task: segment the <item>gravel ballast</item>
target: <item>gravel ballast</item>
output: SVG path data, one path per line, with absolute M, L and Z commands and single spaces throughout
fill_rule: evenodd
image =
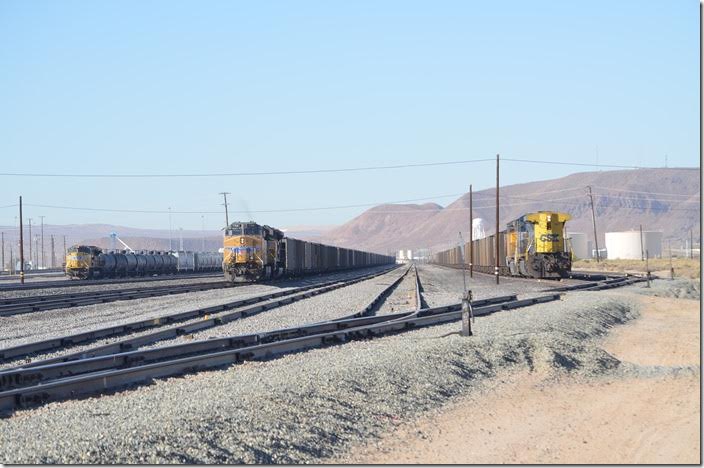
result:
M 94 398 L 52 403 L 38 408 L 19 411 L 0 421 L 0 463 L 276 463 L 321 462 L 362 441 L 377 436 L 397 423 L 437 408 L 461 394 L 490 388 L 496 377 L 507 371 L 546 369 L 556 374 L 584 377 L 608 373 L 660 375 L 669 372 L 699 372 L 691 369 L 641 368 L 622 363 L 599 347 L 599 339 L 612 328 L 639 315 L 631 294 L 617 291 L 601 292 L 574 292 L 564 296 L 563 300 L 476 318 L 474 337 L 466 338 L 458 336 L 459 323 L 424 328 L 412 332 L 289 355 L 262 362 L 250 362 L 232 367 L 158 381 L 151 385 Z
M 220 290 L 208 291 L 171 296 L 143 299 L 57 310 L 0 318 L 0 348 L 8 347 L 58 336 L 122 324 L 139 320 L 149 319 L 169 313 L 177 313 L 278 291 L 331 281 L 348 279 L 377 272 L 381 268 L 374 268 L 282 281 L 275 284 L 255 284 Z M 224 336 L 245 332 L 249 333 L 333 318 L 355 312 L 368 304 L 374 291 L 379 291 L 403 273 L 401 269 L 396 269 L 388 273 L 308 299 L 242 319 L 199 333 L 196 337 Z M 124 334 L 34 355 L 31 360 L 53 358 L 64 354 L 82 351 L 101 345 L 112 343 L 125 338 Z M 128 334 L 129 338 L 141 336 L 172 326 L 172 324 Z M 21 358 L 16 360 L 0 363 L 0 369 L 21 365 L 27 359 Z M 163 341 L 156 345 L 163 346 L 171 341 Z M 313 301 L 311 306 L 307 306 L 308 301 Z M 220 333 L 219 328 L 228 330 Z M 332 293 L 333 298 L 325 298 Z

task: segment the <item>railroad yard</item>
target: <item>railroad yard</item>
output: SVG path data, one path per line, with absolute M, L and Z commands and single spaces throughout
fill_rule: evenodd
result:
M 614 331 L 638 322 L 645 299 L 655 298 L 699 303 L 698 281 L 656 279 L 648 289 L 643 277 L 580 275 L 560 281 L 502 277 L 497 286 L 494 276 L 431 264 L 386 265 L 251 284 L 230 285 L 215 275 L 169 277 L 160 281 L 127 280 L 75 283 L 58 282 L 24 289 L 0 289 L 0 449 L 3 463 L 187 463 L 410 462 L 443 460 L 436 446 L 436 458 L 423 459 L 424 443 L 442 444 L 443 436 L 434 431 L 445 411 L 460 411 L 467 397 L 477 402 L 498 389 L 510 396 L 510 383 L 538 380 L 543 383 L 624 381 L 638 379 L 656 383 L 666 379 L 699 380 L 699 365 L 672 362 L 662 366 L 620 358 L 603 343 Z M 473 294 L 473 337 L 460 336 L 461 296 L 465 282 Z M 481 452 L 465 453 L 464 462 L 490 460 Z M 492 436 L 480 431 L 478 439 L 484 447 Z M 676 424 L 660 431 L 680 431 Z M 516 457 L 506 461 L 542 460 Z M 663 461 L 656 455 L 643 461 Z M 466 414 L 452 417 L 466 422 Z

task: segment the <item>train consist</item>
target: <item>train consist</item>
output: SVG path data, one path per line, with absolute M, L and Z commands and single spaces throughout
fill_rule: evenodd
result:
M 285 237 L 283 232 L 272 227 L 251 222 L 234 222 L 226 230 L 225 236 L 222 268 L 226 279 L 231 282 L 250 282 L 286 276 L 294 276 L 315 273 L 319 273 L 389 264 L 394 264 L 395 257 L 384 255 L 309 242 Z
M 507 229 L 498 233 L 499 261 L 499 273 L 503 275 L 519 276 L 535 278 L 559 278 L 568 276 L 571 269 L 571 257 L 566 240 L 565 224 L 571 218 L 569 214 L 545 211 L 529 213 L 507 224 Z M 434 254 L 434 263 L 450 266 L 457 266 L 469 263 L 463 259 L 472 252 L 471 262 L 475 270 L 487 273 L 495 273 L 497 236 L 494 234 L 472 242 L 471 249 L 469 243 Z
M 78 245 L 70 248 L 67 253 L 65 265 L 65 272 L 68 277 L 82 279 L 126 277 L 132 277 L 195 272 L 218 271 L 221 267 L 221 257 L 219 253 L 213 252 L 187 252 L 183 251 L 173 252 L 147 251 L 133 252 L 123 251 L 104 251 L 100 248 L 95 246 Z

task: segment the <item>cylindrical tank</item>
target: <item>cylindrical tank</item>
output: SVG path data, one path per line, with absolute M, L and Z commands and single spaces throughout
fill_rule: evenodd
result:
M 159 252 L 153 251 L 152 250 L 151 254 L 154 259 L 155 263 L 154 268 L 154 274 L 162 274 L 164 271 L 164 261 L 163 254 L 162 256 Z
M 120 276 L 125 276 L 127 273 L 127 259 L 125 254 L 121 252 L 114 253 L 116 267 L 115 268 L 115 275 Z
M 647 253 L 650 258 L 657 258 L 662 256 L 662 241 L 663 233 L 658 231 L 642 231 L 642 243 L 641 240 L 641 231 L 635 231 L 615 232 L 607 232 L 605 235 L 605 243 L 609 259 L 641 259 Z
M 587 259 L 591 257 L 588 246 L 587 237 L 586 233 L 567 233 L 568 244 L 574 256 L 579 259 Z
M 102 276 L 107 277 L 111 277 L 115 275 L 116 261 L 114 253 L 105 253 L 100 256 L 101 262 Z
M 472 234 L 473 240 L 481 239 L 486 236 L 485 229 L 486 224 L 484 219 L 480 218 L 474 218 L 472 221 Z
M 144 275 L 146 272 L 146 266 L 147 262 L 146 255 L 145 256 L 142 252 L 138 252 L 140 253 L 136 254 L 137 266 L 136 270 L 138 275 Z
M 126 271 L 127 276 L 136 276 L 137 272 L 137 258 L 135 254 L 127 251 L 124 255 L 127 262 Z

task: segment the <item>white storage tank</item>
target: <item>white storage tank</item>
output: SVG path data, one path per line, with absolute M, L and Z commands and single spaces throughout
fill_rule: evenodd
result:
M 407 250 L 406 253 L 407 253 L 407 257 L 406 257 L 409 261 L 413 259 L 412 252 L 412 250 Z
M 587 236 L 585 233 L 567 233 L 568 243 L 574 256 L 579 259 L 585 259 L 590 258 L 590 250 L 588 245 Z
M 642 231 L 642 244 L 641 241 L 641 231 L 635 231 L 615 232 L 609 232 L 605 233 L 605 243 L 609 259 L 636 259 L 640 260 L 647 250 L 650 258 L 657 258 L 662 256 L 662 243 L 663 233 L 659 231 Z
M 486 222 L 481 218 L 474 218 L 472 221 L 472 234 L 473 240 L 477 240 L 486 237 L 485 228 Z

